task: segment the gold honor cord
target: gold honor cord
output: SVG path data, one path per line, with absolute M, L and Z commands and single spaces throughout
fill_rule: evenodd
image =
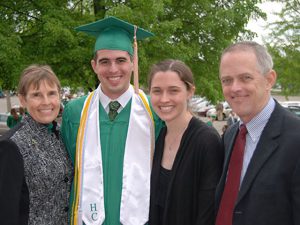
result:
M 138 48 L 136 34 L 137 30 L 137 26 L 135 24 L 134 26 L 134 41 L 133 45 L 134 49 L 133 61 L 133 65 L 134 81 L 134 89 L 136 94 L 140 93 L 139 92 L 139 82 L 138 65 Z
M 88 97 L 84 106 L 80 122 L 80 125 L 78 130 L 76 146 L 76 155 L 75 168 L 74 183 L 75 181 L 74 188 L 74 197 L 72 207 L 71 221 L 70 221 L 72 225 L 77 225 L 78 223 L 78 210 L 79 198 L 81 191 L 82 171 L 82 160 L 83 156 L 82 153 L 83 149 L 83 145 L 85 129 L 86 122 L 88 114 L 87 114 L 91 100 L 94 94 L 94 90 Z
M 145 98 L 143 94 L 141 93 L 139 93 L 139 95 L 148 112 L 150 116 L 151 120 L 153 123 L 154 125 L 154 121 L 152 112 L 150 108 L 150 106 L 148 102 Z
M 152 165 L 154 153 L 155 137 L 155 123 L 154 121 L 152 112 L 149 104 L 148 101 L 147 101 L 142 93 L 139 93 L 139 95 L 143 103 L 146 108 L 151 119 L 151 121 L 153 125 L 152 124 L 151 135 L 151 144 L 150 149 L 151 147 L 151 151 L 150 155 L 151 154 L 150 166 L 152 169 Z

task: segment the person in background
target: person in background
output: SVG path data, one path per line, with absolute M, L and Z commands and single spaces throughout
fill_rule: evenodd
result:
M 223 137 L 225 133 L 228 128 L 228 125 L 226 124 L 224 125 L 223 126 L 221 131 L 222 131 L 221 137 Z
M 19 107 L 19 114 L 22 118 L 26 115 L 24 114 L 28 114 L 27 113 L 24 107 Z
M 71 224 L 77 224 L 128 225 L 134 224 L 143 225 L 148 221 L 150 192 L 150 183 L 151 161 L 154 148 L 154 129 L 160 130 L 159 121 L 151 111 L 147 96 L 138 87 L 138 82 L 136 82 L 134 87 L 130 84 L 131 74 L 137 66 L 137 49 L 132 47 L 133 39 L 140 40 L 153 35 L 149 32 L 114 17 L 109 17 L 90 24 L 81 26 L 76 29 L 97 36 L 94 50 L 94 57 L 91 61 L 91 65 L 100 82 L 98 88 L 87 96 L 70 101 L 64 109 L 62 123 L 62 134 L 69 153 L 75 165 L 75 177 L 71 202 Z M 154 121 L 158 122 L 154 128 Z M 137 81 L 136 75 L 133 80 Z
M 210 114 L 209 119 L 206 123 L 208 126 L 213 127 L 213 124 L 216 119 L 216 115 L 211 115 Z
M 276 82 L 276 73 L 273 69 L 272 57 L 262 45 L 251 41 L 243 41 L 231 45 L 223 51 L 220 64 L 220 78 L 224 96 L 234 112 L 239 116 L 240 121 L 229 127 L 224 136 L 225 154 L 225 161 L 222 176 L 216 194 L 218 211 L 216 225 L 300 225 L 300 153 L 299 149 L 300 143 L 300 119 L 283 108 L 271 95 L 271 88 Z
M 223 121 L 224 119 L 224 107 L 223 102 L 222 104 L 221 102 L 217 104 L 216 107 L 216 119 L 219 121 Z
M 231 110 L 227 119 L 227 126 L 229 127 L 238 121 L 238 119 L 235 112 L 232 111 Z
M 16 109 L 17 108 L 12 108 L 10 112 L 10 114 L 7 119 L 7 125 L 9 128 L 13 128 L 16 125 L 22 120 L 22 116 L 19 115 Z
M 215 189 L 219 180 L 222 171 L 223 159 L 223 151 L 220 136 L 214 128 L 210 127 L 192 115 L 188 107 L 188 102 L 194 94 L 195 88 L 192 72 L 189 67 L 179 60 L 171 60 L 165 60 L 153 65 L 149 75 L 149 84 L 151 100 L 153 108 L 160 118 L 165 121 L 166 127 L 162 128 L 159 136 L 156 142 L 151 179 L 151 200 L 149 220 L 149 225 L 213 225 L 215 220 L 214 203 Z
M 59 225 L 64 225 L 68 224 L 68 206 L 72 175 L 72 165 L 54 122 L 58 114 L 60 102 L 60 83 L 56 76 L 49 66 L 45 65 L 31 65 L 24 70 L 19 81 L 18 92 L 19 102 L 27 109 L 29 114 L 24 116 L 22 121 L 0 138 L 0 218 L 1 224 L 18 225 L 36 224 Z

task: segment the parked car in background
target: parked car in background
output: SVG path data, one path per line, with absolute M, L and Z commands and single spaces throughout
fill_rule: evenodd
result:
M 226 120 L 227 119 L 229 115 L 232 110 L 228 103 L 226 101 L 221 103 L 223 106 L 223 120 Z M 218 121 L 217 111 L 216 107 L 214 107 L 210 109 L 206 112 L 206 116 L 209 117 L 213 117 L 217 119 Z
M 283 101 L 279 102 L 283 107 L 295 106 L 300 107 L 300 101 Z
M 190 100 L 189 105 L 190 108 L 193 113 L 199 116 L 206 116 L 206 112 L 210 109 L 214 107 L 214 105 L 212 105 L 210 101 L 208 101 L 205 97 L 201 97 L 196 95 Z
M 289 107 L 285 107 L 285 108 L 293 113 L 297 116 L 300 117 L 300 106 L 287 106 Z
M 279 102 L 282 106 L 293 113 L 297 116 L 300 117 L 300 101 L 282 101 L 280 102 Z
M 9 130 L 9 127 L 7 125 L 7 119 L 9 115 L 9 113 L 0 113 L 0 136 L 4 134 L 5 132 Z
M 4 98 L 5 96 L 3 92 L 3 91 L 0 90 L 0 98 Z

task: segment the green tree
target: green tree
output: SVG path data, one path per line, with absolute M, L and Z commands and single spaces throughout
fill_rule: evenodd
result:
M 280 13 L 278 13 L 280 20 L 268 25 L 271 30 L 273 31 L 270 36 L 266 41 L 273 56 L 274 60 L 274 67 L 277 72 L 278 76 L 277 82 L 281 85 L 282 89 L 282 93 L 288 98 L 289 95 L 298 95 L 300 92 L 300 75 L 299 77 L 300 66 L 300 4 L 299 0 L 288 0 L 282 3 L 283 7 Z
M 5 32 L 1 32 L 1 37 L 11 44 L 3 44 L 3 48 L 13 48 L 5 51 L 7 55 L 1 53 L 0 62 L 5 64 L 6 72 L 0 72 L 0 79 L 2 84 L 6 74 L 19 74 L 24 67 L 32 63 L 47 63 L 52 67 L 59 77 L 63 85 L 74 87 L 80 86 L 86 88 L 95 86 L 97 79 L 90 66 L 90 61 L 93 56 L 92 50 L 95 38 L 74 31 L 74 27 L 112 15 L 128 21 L 155 33 L 155 37 L 139 43 L 139 67 L 141 86 L 147 87 L 147 74 L 151 65 L 163 59 L 174 58 L 183 60 L 191 67 L 195 75 L 197 93 L 206 97 L 214 102 L 222 98 L 220 83 L 218 77 L 218 67 L 220 52 L 230 43 L 238 39 L 249 39 L 254 35 L 244 28 L 251 17 L 259 17 L 264 15 L 256 5 L 260 0 L 228 0 L 224 1 L 216 0 L 116 0 L 50 0 L 46 1 L 28 0 L 9 0 L 4 3 L 0 3 L 0 27 L 1 31 L 9 27 Z M 10 89 L 14 87 L 16 82 L 14 80 L 6 87 Z M 9 59 L 13 59 L 16 63 L 12 65 Z
M 18 80 L 18 65 L 20 61 L 21 51 L 20 52 L 21 46 L 21 40 L 15 32 L 15 24 L 13 19 L 13 15 L 6 16 L 0 11 L 0 21 L 2 21 L 0 24 L 0 89 L 2 88 L 7 98 L 7 111 L 11 110 L 10 94 L 9 90 L 14 90 Z
M 116 1 L 106 10 L 106 15 L 115 15 L 132 22 L 142 27 L 149 28 L 156 36 L 145 42 L 138 44 L 141 46 L 139 52 L 140 62 L 140 79 L 143 84 L 146 84 L 146 75 L 151 64 L 166 58 L 174 58 L 183 60 L 191 67 L 194 73 L 197 89 L 197 93 L 208 98 L 214 102 L 222 98 L 221 89 L 218 74 L 219 57 L 221 52 L 228 44 L 237 39 L 247 39 L 251 38 L 255 35 L 245 28 L 251 16 L 260 17 L 264 15 L 256 5 L 259 1 L 226 1 L 204 0 L 188 0 L 184 1 L 178 0 L 152 0 L 142 1 L 132 0 L 130 1 Z
M 5 65 L 0 68 L 9 68 L 14 71 L 19 75 L 23 68 L 33 63 L 50 64 L 60 79 L 63 85 L 75 87 L 83 81 L 86 81 L 80 86 L 89 86 L 90 78 L 93 74 L 86 59 L 91 57 L 91 52 L 86 45 L 82 48 L 80 44 L 83 40 L 73 29 L 84 20 L 90 21 L 94 18 L 88 8 L 81 4 L 80 11 L 75 3 L 65 0 L 36 1 L 22 0 L 16 1 L 6 1 L 6 3 L 0 3 L 0 14 L 1 18 L 0 25 L 1 33 L 7 42 L 1 42 L 6 49 L 7 54 L 10 54 L 10 58 L 0 52 L 2 57 L 6 60 Z M 0 78 L 1 82 L 10 82 L 2 88 L 14 89 L 16 84 L 14 80 L 6 79 L 7 73 L 0 73 Z M 82 12 L 86 12 L 86 18 L 82 17 Z M 19 60 L 15 57 L 20 56 Z M 88 41 L 84 40 L 87 45 Z

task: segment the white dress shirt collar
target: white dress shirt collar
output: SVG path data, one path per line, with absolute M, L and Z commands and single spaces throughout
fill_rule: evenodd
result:
M 120 96 L 116 99 L 111 99 L 103 93 L 102 89 L 100 88 L 99 91 L 99 98 L 101 103 L 103 107 L 107 113 L 109 112 L 109 108 L 108 104 L 112 101 L 118 101 L 120 104 L 121 105 L 117 112 L 119 112 L 125 107 L 132 97 L 132 96 L 134 92 L 134 90 L 131 84 L 128 89 Z M 100 86 L 101 87 L 101 83 Z

